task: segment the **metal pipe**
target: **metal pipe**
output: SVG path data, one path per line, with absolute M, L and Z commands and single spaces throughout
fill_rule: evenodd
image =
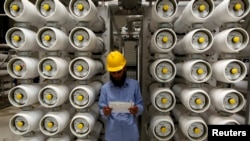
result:
M 8 96 L 9 91 L 8 90 L 6 91 L 0 92 L 0 97 L 4 97 Z
M 8 71 L 6 70 L 0 70 L 0 76 L 3 76 L 8 75 Z
M 10 76 L 9 75 L 1 77 L 1 82 L 5 83 L 10 82 L 14 81 L 12 80 L 14 79 Z
M 7 59 L 8 55 L 9 54 L 0 54 L 0 60 L 3 60 Z M 12 58 L 16 57 L 16 55 L 11 55 L 8 57 Z
M 15 84 L 13 83 L 6 83 L 2 85 L 2 88 L 5 89 L 9 89 L 15 86 Z
M 5 62 L 2 62 L 4 63 L 0 63 L 0 68 L 7 68 L 7 64 L 9 63 Z
M 0 54 L 0 60 L 3 60 L 8 57 L 8 54 Z

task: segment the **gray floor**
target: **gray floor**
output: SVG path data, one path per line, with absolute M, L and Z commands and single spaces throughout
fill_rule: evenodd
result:
M 0 141 L 16 141 L 21 138 L 19 137 L 21 136 L 16 135 L 10 130 L 9 125 L 9 120 L 12 116 L 20 111 L 18 108 L 11 106 L 3 109 L 0 109 Z

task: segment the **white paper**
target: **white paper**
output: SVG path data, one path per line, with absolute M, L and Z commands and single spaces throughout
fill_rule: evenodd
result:
M 112 113 L 129 113 L 129 110 L 127 110 L 135 104 L 132 102 L 109 102 L 109 107 L 112 108 Z

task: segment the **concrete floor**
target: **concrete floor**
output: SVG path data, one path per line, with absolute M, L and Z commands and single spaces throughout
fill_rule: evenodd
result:
M 9 125 L 9 120 L 12 116 L 20 111 L 20 109 L 12 106 L 10 106 L 3 109 L 0 109 L 0 141 L 16 141 L 20 139 L 20 136 L 16 135 L 10 130 Z

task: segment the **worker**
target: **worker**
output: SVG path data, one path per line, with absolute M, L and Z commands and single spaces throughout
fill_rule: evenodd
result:
M 142 114 L 143 110 L 143 101 L 140 88 L 138 81 L 127 77 L 126 72 L 126 60 L 122 53 L 118 51 L 111 51 L 108 55 L 106 59 L 106 68 L 110 75 L 110 80 L 102 86 L 100 93 L 99 103 L 99 107 L 101 116 L 105 119 L 105 141 L 139 141 L 140 136 L 138 126 L 138 116 Z M 127 108 L 127 112 L 117 110 L 114 113 L 114 108 L 109 107 L 110 102 L 132 103 L 130 104 L 132 105 Z

